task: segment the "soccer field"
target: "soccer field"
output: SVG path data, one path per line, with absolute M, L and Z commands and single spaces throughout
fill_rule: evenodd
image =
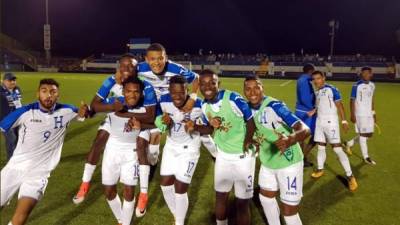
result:
M 344 172 L 333 151 L 327 151 L 326 174 L 317 181 L 309 177 L 313 169 L 307 168 L 304 174 L 303 198 L 300 209 L 300 215 L 304 224 L 329 225 L 337 224 L 344 225 L 389 225 L 400 224 L 400 160 L 399 156 L 400 146 L 400 84 L 384 83 L 376 83 L 375 102 L 375 109 L 381 133 L 375 132 L 374 136 L 368 143 L 370 155 L 377 163 L 376 167 L 364 164 L 358 144 L 354 149 L 350 160 L 354 174 L 358 180 L 359 188 L 354 194 L 348 190 L 344 181 Z M 93 119 L 89 119 L 82 123 L 78 122 L 71 123 L 66 136 L 60 163 L 51 175 L 44 197 L 35 208 L 28 220 L 28 224 L 48 224 L 52 225 L 77 224 L 118 224 L 105 200 L 101 183 L 101 166 L 99 162 L 94 176 L 88 198 L 78 206 L 73 204 L 71 200 L 80 184 L 86 155 L 104 115 L 98 115 Z M 17 73 L 18 83 L 22 90 L 24 104 L 35 101 L 38 82 L 41 78 L 55 78 L 60 84 L 61 102 L 79 105 L 81 100 L 89 103 L 107 75 L 82 74 Z M 214 214 L 213 161 L 206 150 L 202 148 L 201 157 L 189 189 L 189 209 L 186 223 L 196 225 L 215 224 Z M 134 217 L 132 224 L 164 225 L 173 223 L 173 219 L 164 201 L 159 184 L 159 166 L 150 184 L 149 195 L 149 208 L 145 217 L 138 219 Z M 263 80 L 266 94 L 282 100 L 293 110 L 295 101 L 295 80 Z M 251 206 L 252 224 L 267 224 L 258 200 L 258 195 L 256 191 Z M 349 121 L 349 98 L 352 82 L 329 82 L 341 91 L 348 119 Z M 221 82 L 222 87 L 242 93 L 243 79 L 237 78 L 223 78 Z M 9 205 L 1 210 L 1 224 L 7 224 L 13 214 L 16 204 L 16 195 Z M 1 136 L 1 167 L 5 166 L 5 149 L 3 136 Z M 350 133 L 342 134 L 343 140 L 354 136 L 354 129 L 351 125 Z M 230 224 L 234 224 L 234 210 L 231 206 Z M 314 148 L 311 159 L 315 162 L 316 152 Z

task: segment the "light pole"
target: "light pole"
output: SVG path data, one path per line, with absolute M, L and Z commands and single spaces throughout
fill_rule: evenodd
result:
M 50 65 L 51 57 L 51 51 L 50 53 L 51 45 L 51 36 L 49 20 L 48 9 L 48 0 L 45 0 L 45 8 L 46 18 L 46 22 L 44 25 L 44 48 L 46 56 L 46 59 L 47 65 Z
M 330 43 L 330 56 L 333 56 L 334 50 L 334 43 L 335 35 L 335 31 L 339 29 L 339 21 L 335 21 L 333 18 L 329 23 L 329 27 L 331 27 L 331 32 L 328 34 L 331 36 Z

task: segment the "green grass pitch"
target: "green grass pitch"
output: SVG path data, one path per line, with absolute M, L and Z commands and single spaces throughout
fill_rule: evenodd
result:
M 313 169 L 306 169 L 304 175 L 303 197 L 300 210 L 300 214 L 304 224 L 329 225 L 337 224 L 346 225 L 389 225 L 400 224 L 400 160 L 399 156 L 400 144 L 400 84 L 376 83 L 376 111 L 382 134 L 377 134 L 368 142 L 370 154 L 378 163 L 375 167 L 363 164 L 359 147 L 355 147 L 353 155 L 350 159 L 354 174 L 358 180 L 359 188 L 355 193 L 350 193 L 341 180 L 344 173 L 333 151 L 328 151 L 325 176 L 316 181 L 309 177 Z M 101 182 L 101 167 L 99 163 L 92 182 L 92 186 L 86 201 L 77 206 L 73 204 L 71 200 L 80 183 L 86 155 L 103 116 L 98 116 L 83 123 L 75 122 L 70 125 L 65 141 L 61 161 L 50 177 L 48 186 L 44 196 L 32 213 L 28 221 L 31 225 L 98 224 L 117 224 L 103 196 Z M 19 85 L 23 92 L 23 104 L 36 100 L 36 92 L 39 79 L 47 77 L 55 78 L 61 85 L 61 102 L 79 105 L 81 100 L 89 102 L 107 75 L 80 74 L 17 73 Z M 202 149 L 202 154 L 189 191 L 189 209 L 186 223 L 198 225 L 214 224 L 214 209 L 213 168 L 214 163 L 206 150 Z M 150 198 L 148 211 L 145 217 L 139 219 L 134 218 L 132 224 L 151 225 L 172 224 L 173 219 L 164 201 L 159 185 L 159 169 L 158 167 L 149 189 Z M 295 101 L 295 81 L 277 80 L 264 80 L 266 94 L 284 101 L 293 110 Z M 251 205 L 252 224 L 266 224 L 256 194 Z M 352 82 L 330 82 L 341 90 L 348 119 L 349 117 L 349 98 Z M 224 78 L 221 82 L 222 87 L 242 93 L 242 79 Z M 16 196 L 9 205 L 1 210 L 1 224 L 7 224 L 13 214 L 16 204 Z M 2 135 L 1 140 L 1 167 L 5 166 L 5 154 L 4 139 Z M 353 125 L 349 134 L 341 134 L 345 140 L 354 135 Z M 232 225 L 234 213 L 232 208 L 230 217 Z M 315 149 L 312 158 L 315 162 Z

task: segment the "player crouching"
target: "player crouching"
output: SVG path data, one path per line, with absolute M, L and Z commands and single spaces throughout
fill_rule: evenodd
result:
M 134 187 L 137 185 L 139 173 L 139 165 L 136 150 L 136 141 L 140 131 L 146 124 L 141 124 L 138 120 L 120 117 L 118 112 L 108 113 L 105 125 L 110 134 L 106 145 L 102 163 L 102 181 L 104 188 L 107 201 L 113 213 L 119 224 L 125 225 L 129 225 L 133 216 L 135 201 L 135 191 Z M 115 98 L 111 98 L 109 102 L 111 104 L 118 100 L 124 104 L 124 110 L 133 113 L 144 113 L 146 109 L 143 104 L 143 93 L 144 85 L 142 81 L 135 77 L 130 77 L 123 82 L 123 97 Z M 123 194 L 124 200 L 123 205 L 117 193 L 117 186 L 118 180 L 125 185 Z

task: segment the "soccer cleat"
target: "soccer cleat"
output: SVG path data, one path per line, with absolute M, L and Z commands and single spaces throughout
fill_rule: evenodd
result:
M 146 211 L 146 209 L 148 201 L 148 197 L 147 193 L 140 193 L 139 196 L 138 203 L 135 211 L 136 215 L 136 217 L 141 217 L 145 215 Z
M 358 188 L 358 185 L 354 176 L 353 175 L 349 177 L 347 177 L 349 190 L 353 192 L 354 191 Z
M 319 178 L 324 175 L 324 171 L 321 169 L 317 169 L 319 170 L 315 170 L 311 175 L 312 177 L 317 179 L 318 178 Z
M 369 157 L 368 157 L 364 159 L 364 162 L 371 165 L 376 165 L 376 162 Z
M 73 203 L 75 204 L 79 204 L 84 201 L 85 198 L 88 192 L 90 187 L 90 183 L 88 182 L 82 182 L 79 189 L 78 193 L 73 197 Z
M 350 156 L 352 155 L 352 153 L 351 146 L 346 143 L 348 142 L 343 142 L 343 144 L 342 144 L 344 148 L 346 153 Z

